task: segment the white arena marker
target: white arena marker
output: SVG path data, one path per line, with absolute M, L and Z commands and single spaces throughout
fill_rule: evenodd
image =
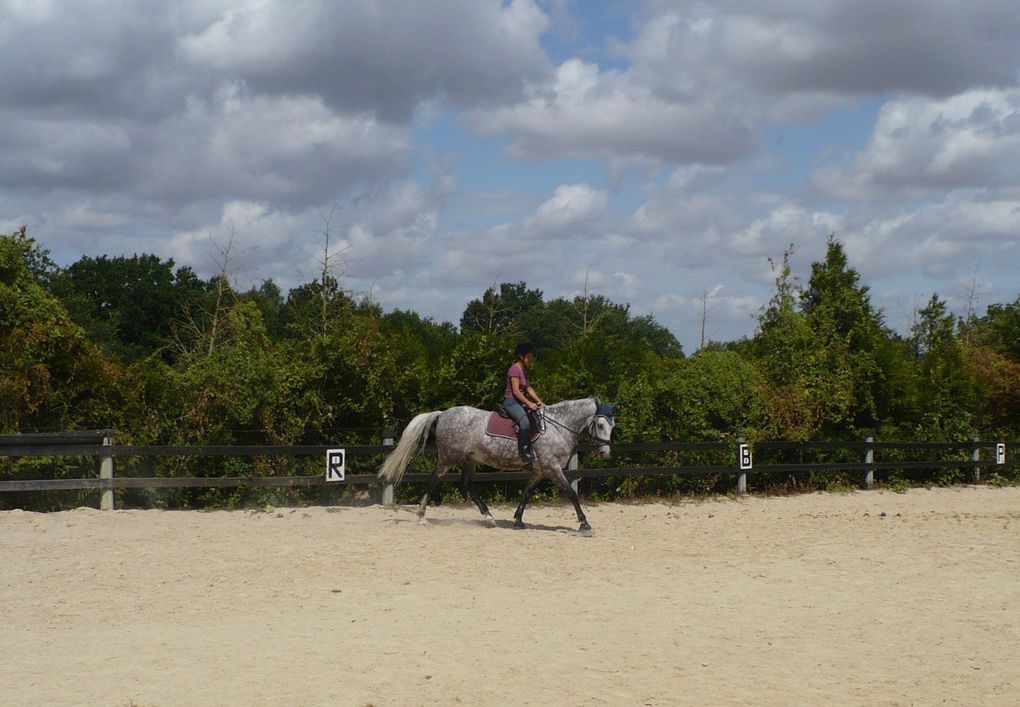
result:
M 346 449 L 331 449 L 327 450 L 326 461 L 326 482 L 343 482 L 345 479 Z
M 996 464 L 1001 465 L 1005 464 L 1006 460 L 1006 447 L 1005 443 L 996 443 Z
M 741 444 L 739 447 L 739 466 L 740 470 L 750 470 L 753 468 L 752 453 L 749 445 L 745 444 Z

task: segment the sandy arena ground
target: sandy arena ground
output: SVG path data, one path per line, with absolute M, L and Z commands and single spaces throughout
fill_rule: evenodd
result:
M 0 512 L 0 703 L 7 705 L 727 705 L 1020 705 L 1020 488 L 959 488 L 674 503 L 585 505 L 595 534 L 581 538 L 568 505 L 530 508 L 528 531 L 510 530 L 511 508 L 494 508 L 500 527 L 485 528 L 473 506 L 431 507 L 431 527 L 419 527 L 411 508 L 278 509 L 265 512 L 76 511 L 52 514 Z

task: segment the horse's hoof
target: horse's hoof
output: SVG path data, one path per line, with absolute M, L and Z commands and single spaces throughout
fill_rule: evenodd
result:
M 583 522 L 580 526 L 578 531 L 581 536 L 588 537 L 592 536 L 592 528 L 587 522 Z
M 515 518 L 513 525 L 513 529 L 518 530 L 525 529 L 525 525 L 521 519 Z
M 490 515 L 486 515 L 483 519 L 484 524 L 488 527 L 493 528 L 497 526 L 495 518 Z
M 427 520 L 423 517 L 419 517 L 418 521 L 418 525 L 423 527 L 427 527 L 430 525 L 428 520 Z

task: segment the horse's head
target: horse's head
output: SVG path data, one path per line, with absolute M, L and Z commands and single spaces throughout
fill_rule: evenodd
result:
M 616 405 L 604 403 L 596 399 L 596 411 L 589 429 L 590 435 L 595 442 L 599 445 L 598 450 L 599 455 L 604 459 L 610 457 L 610 445 L 612 432 L 615 425 L 614 417 Z

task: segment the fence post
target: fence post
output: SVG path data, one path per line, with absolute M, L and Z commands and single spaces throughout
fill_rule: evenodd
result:
M 742 469 L 741 456 L 739 446 L 746 443 L 745 437 L 741 436 L 737 438 L 738 446 L 737 463 L 738 473 L 736 493 L 740 495 L 746 494 L 747 476 L 746 471 Z
M 874 442 L 874 438 L 871 435 L 865 438 L 866 445 L 864 462 L 866 466 L 865 485 L 866 489 L 872 489 L 874 485 L 874 470 L 870 467 L 874 462 L 874 449 L 870 445 Z
M 575 471 L 578 467 L 578 455 L 576 449 L 570 457 L 568 461 L 567 468 L 568 471 Z M 578 491 L 578 478 L 574 478 L 570 483 L 570 484 L 576 494 Z
M 381 501 L 383 505 L 394 505 L 394 487 L 392 484 L 388 484 L 383 488 Z M 395 446 L 395 432 L 388 429 L 384 434 L 382 441 L 383 446 Z
M 112 479 L 114 470 L 113 457 L 109 455 L 100 456 L 99 479 Z M 114 510 L 114 493 L 112 489 L 105 489 L 101 491 L 100 506 L 100 510 Z M 111 435 L 103 438 L 102 446 L 113 446 L 114 439 Z
M 981 473 L 979 464 L 980 460 L 980 455 L 979 438 L 975 435 L 972 439 L 973 446 L 972 449 L 971 459 L 974 463 L 973 472 L 973 483 L 980 483 L 981 477 Z

